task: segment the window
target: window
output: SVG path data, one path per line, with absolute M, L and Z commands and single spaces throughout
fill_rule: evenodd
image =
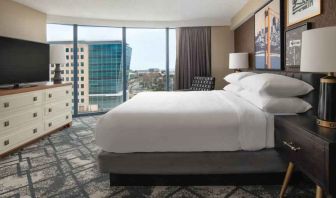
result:
M 176 55 L 176 29 L 169 29 L 169 86 L 168 84 L 169 90 L 174 90 L 174 85 L 175 73 Z
M 80 73 L 88 74 L 88 77 L 81 77 L 81 88 L 88 87 L 88 93 L 84 93 L 83 98 L 88 103 L 86 108 L 79 109 L 79 113 L 94 112 L 102 112 L 107 111 L 123 102 L 123 82 L 122 80 L 123 74 L 121 62 L 122 56 L 122 29 L 120 28 L 103 27 L 83 26 L 78 26 L 78 44 L 80 47 L 80 51 L 85 53 L 79 53 L 80 57 Z M 100 42 L 104 40 L 104 43 Z M 87 42 L 80 42 L 85 41 Z
M 128 88 L 129 98 L 131 98 L 140 92 L 145 91 L 161 91 L 165 90 L 165 86 L 166 58 L 166 45 L 166 29 L 149 29 L 131 28 L 126 29 L 126 37 L 128 46 L 127 51 L 130 51 L 126 61 L 130 60 L 129 71 Z
M 74 95 L 77 108 L 74 112 L 74 117 L 79 113 L 102 112 L 107 111 L 122 103 L 124 99 L 130 98 L 142 91 L 151 91 L 172 90 L 174 85 L 175 57 L 176 40 L 175 29 L 156 29 L 126 28 L 126 59 L 123 64 L 123 45 L 122 28 L 67 25 L 47 24 L 47 40 L 51 43 L 63 44 L 66 52 L 65 57 L 68 61 L 62 71 L 69 76 L 64 76 L 67 82 L 72 82 L 76 85 L 73 89 L 78 91 Z M 74 41 L 73 34 L 77 27 L 77 32 L 76 41 L 78 50 L 73 49 Z M 78 64 L 74 64 L 74 57 L 79 59 Z M 125 82 L 127 86 L 127 90 L 122 89 Z M 170 43 L 166 47 L 168 38 Z M 124 76 L 124 70 L 127 70 Z M 74 73 L 78 75 L 73 77 Z M 166 51 L 168 46 L 168 54 Z M 74 72 L 75 68 L 78 72 Z

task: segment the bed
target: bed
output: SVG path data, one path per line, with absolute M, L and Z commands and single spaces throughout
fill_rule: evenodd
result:
M 286 164 L 274 149 L 274 115 L 267 114 L 245 100 L 228 92 L 219 90 L 207 92 L 155 92 L 138 94 L 135 98 L 115 108 L 100 118 L 97 124 L 96 133 L 96 143 L 101 149 L 97 158 L 100 171 L 110 173 L 111 185 L 117 185 L 124 177 L 141 176 L 165 176 L 194 175 L 209 176 L 220 175 L 245 174 L 256 175 L 266 173 L 285 173 Z M 303 97 L 308 102 L 314 107 L 307 114 L 314 114 L 317 104 L 319 85 L 319 79 L 321 75 L 308 73 L 291 73 L 281 72 L 281 74 L 300 79 L 312 85 L 316 90 Z

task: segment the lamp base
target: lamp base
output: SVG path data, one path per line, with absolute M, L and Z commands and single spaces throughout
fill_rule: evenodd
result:
M 55 68 L 54 81 L 53 79 L 54 84 L 61 84 L 62 82 L 61 71 L 60 64 L 56 64 Z
M 317 126 L 318 125 L 323 127 L 332 128 L 334 128 L 332 129 L 336 128 L 336 122 L 327 121 L 319 119 L 316 119 Z
M 319 103 L 317 115 L 317 124 L 320 126 L 330 128 L 336 128 L 336 102 L 335 104 L 336 96 L 336 77 L 332 74 L 334 73 L 329 73 L 328 76 L 321 78 L 320 83 L 320 88 Z

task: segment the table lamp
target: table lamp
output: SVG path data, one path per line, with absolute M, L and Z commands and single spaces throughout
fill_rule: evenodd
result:
M 55 68 L 54 73 L 55 71 L 54 78 L 54 84 L 58 84 L 62 83 L 61 70 L 60 66 L 62 65 L 60 64 L 64 64 L 66 63 L 65 52 L 65 48 L 63 45 L 59 45 L 55 44 L 56 45 L 50 45 L 50 64 L 55 64 Z
M 245 69 L 249 68 L 248 53 L 230 53 L 229 56 L 229 69 L 233 69 L 235 72 L 239 72 L 242 70 L 240 69 Z
M 319 101 L 317 119 L 317 124 L 324 127 L 331 128 L 336 128 L 336 79 L 333 72 L 336 72 L 336 26 L 332 26 L 334 27 L 329 27 L 310 30 L 303 32 L 302 37 L 301 65 L 300 70 L 304 72 L 309 72 L 328 73 L 328 75 L 320 79 L 320 86 Z

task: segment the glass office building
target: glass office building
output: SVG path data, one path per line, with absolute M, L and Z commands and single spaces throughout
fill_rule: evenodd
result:
M 91 107 L 96 106 L 98 111 L 107 111 L 123 102 L 123 87 L 122 50 L 122 41 L 99 41 L 97 42 L 87 42 L 89 50 L 89 102 Z M 127 72 L 128 74 L 130 63 L 132 50 L 127 44 L 126 51 L 126 62 Z

